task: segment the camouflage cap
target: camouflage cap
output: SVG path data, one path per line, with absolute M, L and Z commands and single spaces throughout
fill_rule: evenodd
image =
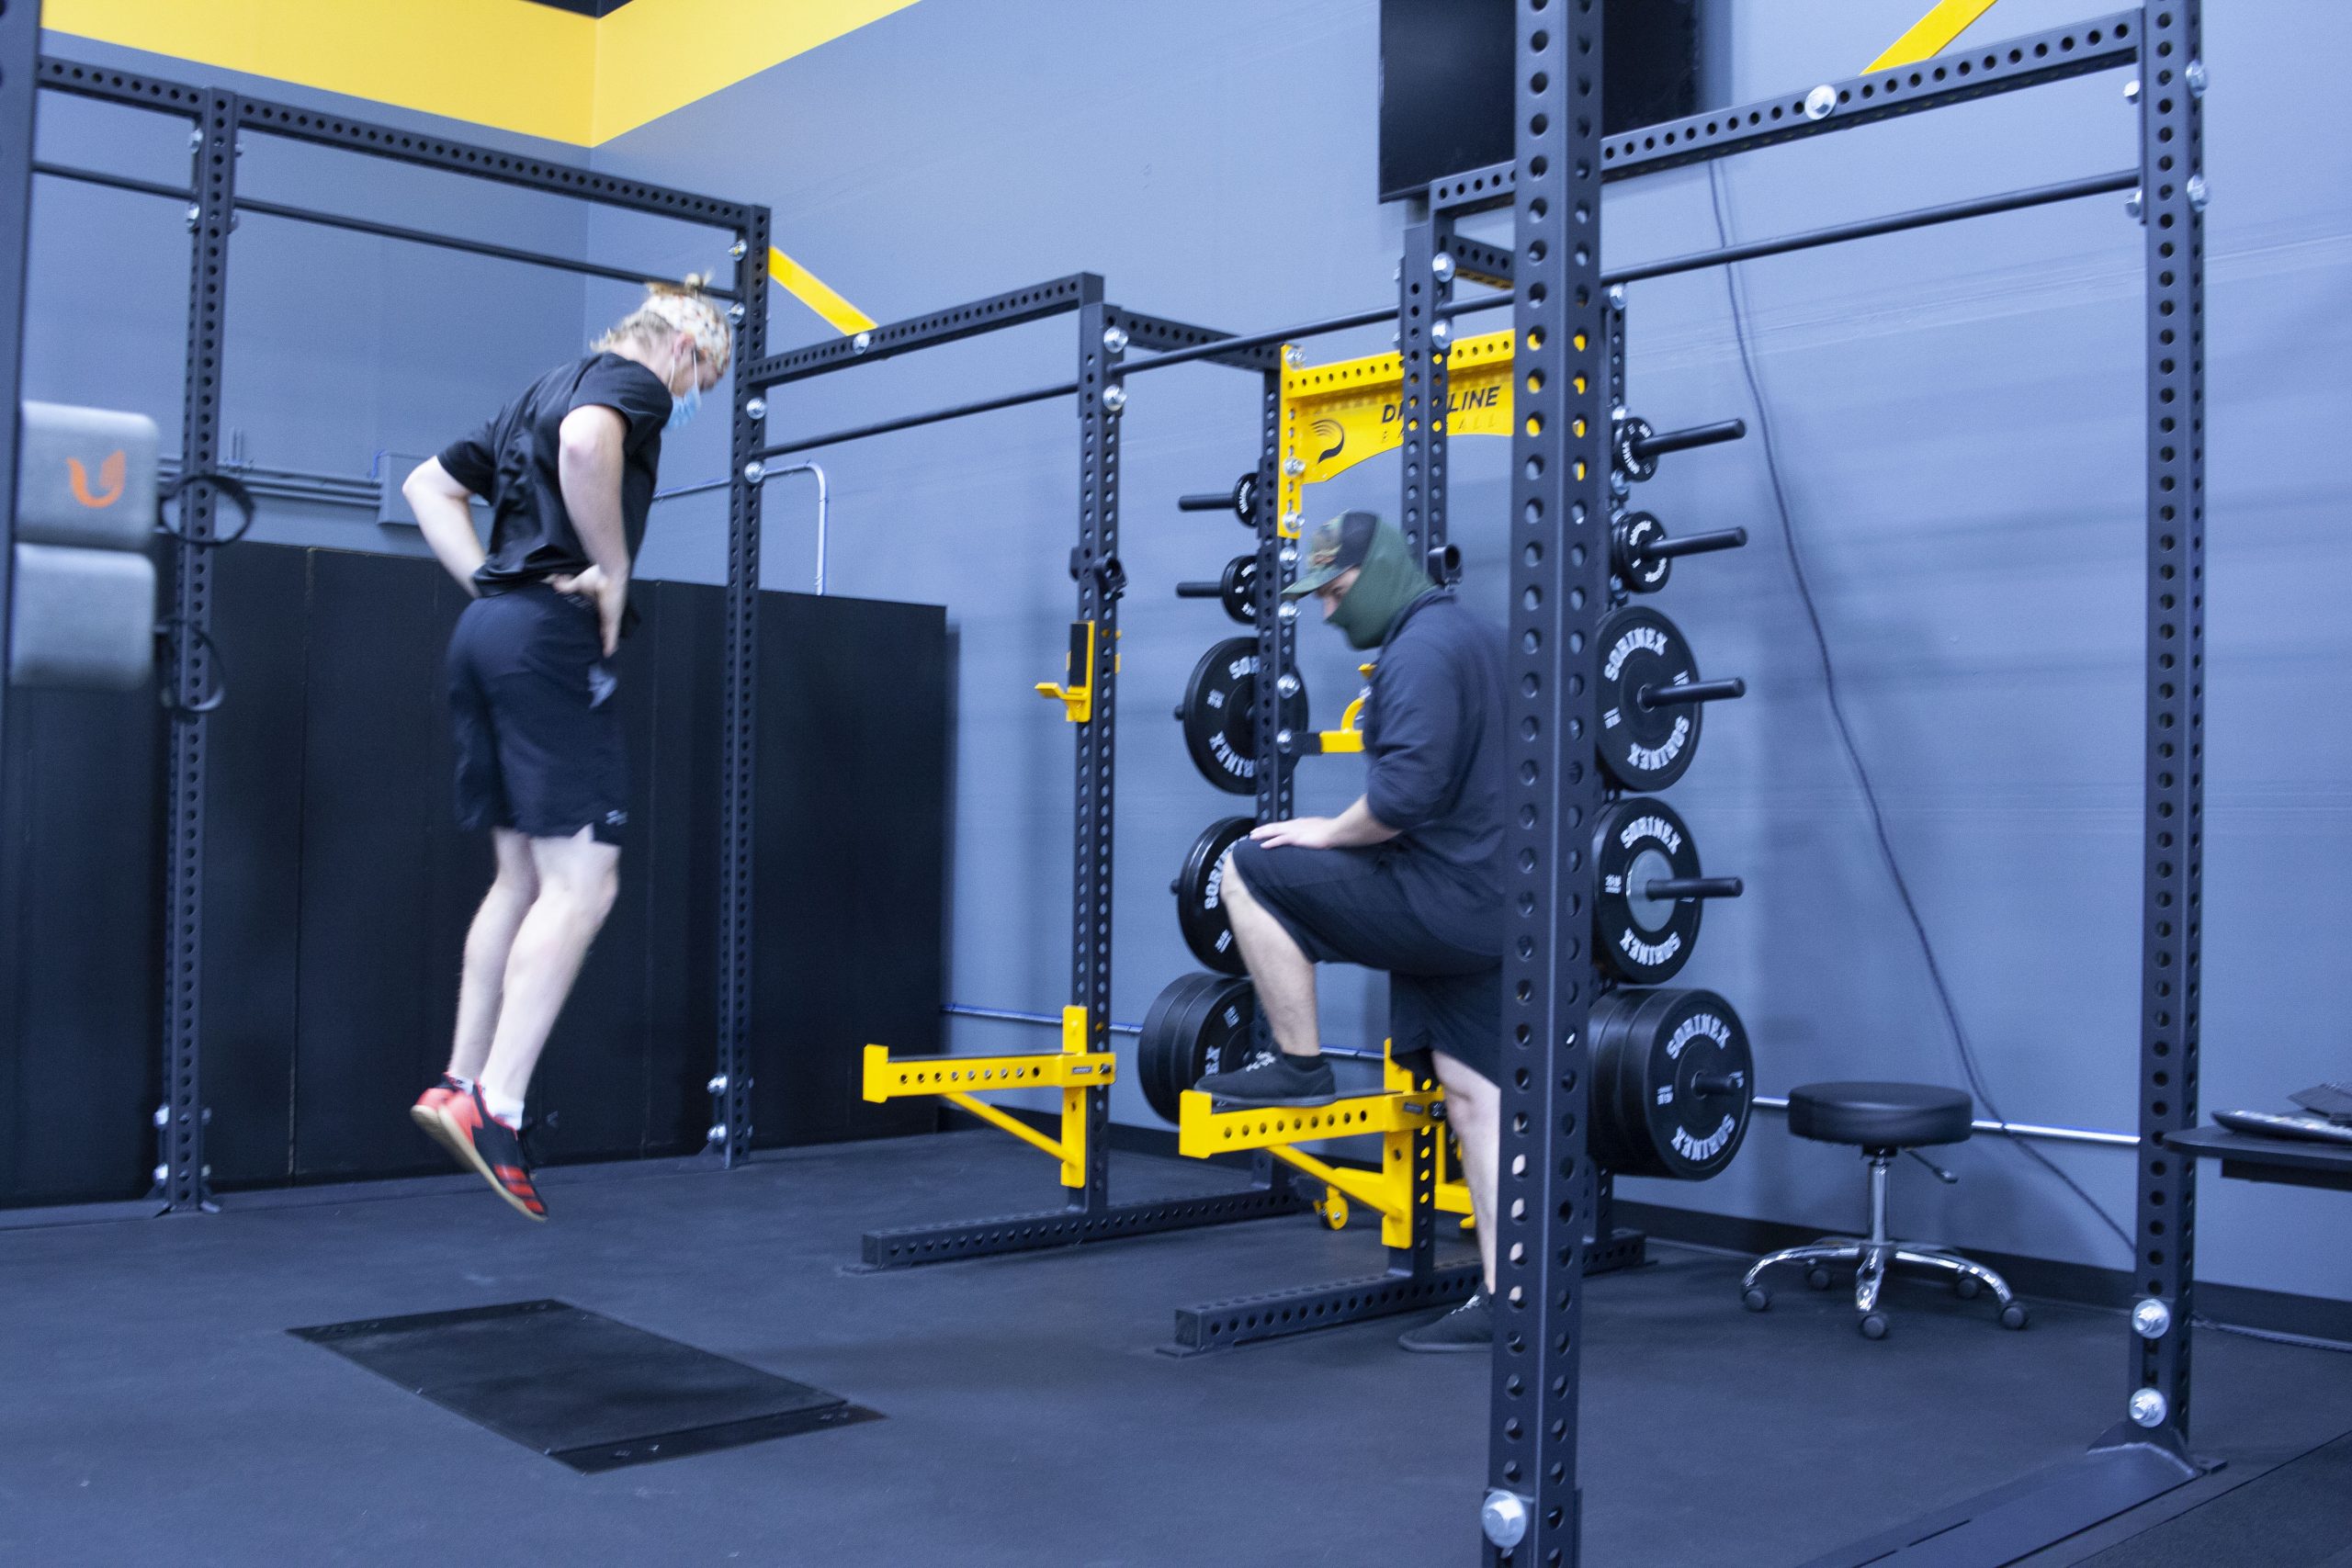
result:
M 1349 570 L 1363 565 L 1382 521 L 1376 513 L 1351 510 L 1316 526 L 1306 543 L 1303 570 L 1297 581 L 1283 591 L 1284 597 L 1299 598 L 1317 591 Z

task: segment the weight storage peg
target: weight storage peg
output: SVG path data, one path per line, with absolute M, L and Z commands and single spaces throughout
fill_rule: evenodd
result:
M 1179 496 L 1177 504 L 1180 511 L 1197 512 L 1231 511 L 1241 524 L 1254 526 L 1257 476 L 1253 471 L 1239 476 L 1229 492 L 1190 493 Z
M 1671 620 L 1647 606 L 1626 605 L 1605 616 L 1595 636 L 1599 657 L 1600 761 L 1619 787 L 1645 794 L 1668 787 L 1684 775 L 1696 753 L 1704 704 L 1745 695 L 1743 680 L 1701 681 L 1690 647 Z
M 1665 587 L 1669 579 L 1673 560 L 1682 557 L 1740 547 L 1747 542 L 1747 531 L 1742 527 L 1670 539 L 1660 520 L 1645 511 L 1621 514 L 1611 525 L 1611 569 L 1621 585 L 1629 592 L 1652 593 Z
M 1659 985 L 1672 978 L 1687 962 L 1698 935 L 1704 899 L 1740 897 L 1745 886 L 1737 877 L 1706 877 L 1688 829 L 1667 803 L 1654 797 L 1630 796 L 1613 803 L 1595 822 L 1592 857 L 1598 884 L 1594 938 L 1596 956 L 1619 977 L 1634 985 Z
M 1744 421 L 1736 418 L 1662 433 L 1656 432 L 1645 420 L 1623 414 L 1614 423 L 1614 467 L 1635 481 L 1645 481 L 1656 476 L 1658 458 L 1668 454 L 1743 438 L 1747 432 Z
M 1255 581 L 1258 559 L 1252 555 L 1240 555 L 1230 559 L 1217 581 L 1188 581 L 1177 582 L 1175 592 L 1179 598 L 1219 598 L 1230 619 L 1247 626 L 1254 621 Z
M 1243 795 L 1255 793 L 1258 755 L 1257 706 L 1260 669 L 1257 639 L 1238 637 L 1217 643 L 1204 654 L 1186 684 L 1184 697 L 1173 712 L 1182 728 L 1188 752 L 1204 777 L 1222 790 Z M 1281 699 L 1281 728 L 1295 732 L 1306 729 L 1308 719 L 1307 699 L 1303 684 L 1286 684 Z

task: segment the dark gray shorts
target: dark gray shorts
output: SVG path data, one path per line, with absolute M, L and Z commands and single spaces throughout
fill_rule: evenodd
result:
M 1433 930 L 1417 908 L 1394 863 L 1404 852 L 1387 846 L 1324 850 L 1285 846 L 1270 850 L 1246 838 L 1230 852 L 1234 869 L 1253 897 L 1283 926 L 1311 962 L 1347 963 L 1386 971 L 1391 976 L 1391 1034 L 1395 1057 L 1427 1072 L 1429 1052 L 1441 1051 L 1494 1082 L 1499 1073 L 1501 976 L 1498 957 L 1462 947 Z
M 456 807 L 460 827 L 469 831 L 507 827 L 533 838 L 571 838 L 585 827 L 599 842 L 619 843 L 628 821 L 628 770 L 612 676 L 604 660 L 599 617 L 592 601 L 560 594 L 542 582 L 487 595 L 466 606 L 453 636 L 446 667 L 456 756 Z

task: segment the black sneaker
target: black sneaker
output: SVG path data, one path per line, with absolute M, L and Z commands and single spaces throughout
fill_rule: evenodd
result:
M 1238 1071 L 1203 1076 L 1195 1087 L 1217 1103 L 1254 1107 L 1316 1107 L 1329 1104 L 1339 1098 L 1330 1066 L 1320 1055 L 1302 1057 L 1278 1053 L 1272 1061 L 1258 1063 Z
M 513 1207 L 534 1221 L 545 1221 L 548 1210 L 534 1183 L 530 1159 L 519 1133 L 489 1114 L 478 1085 L 472 1093 L 452 1097 L 438 1111 L 445 1141 Z
M 1443 1315 L 1402 1333 L 1396 1342 L 1407 1351 L 1424 1353 L 1456 1353 L 1490 1351 L 1494 1339 L 1491 1301 L 1483 1288 L 1465 1302 Z

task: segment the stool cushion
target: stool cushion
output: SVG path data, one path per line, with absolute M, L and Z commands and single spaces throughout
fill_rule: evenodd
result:
M 1918 1083 L 1860 1081 L 1839 1081 L 1802 1085 L 1789 1090 L 1789 1124 L 1792 1134 L 1815 1140 L 1872 1148 L 1907 1148 L 1961 1142 L 1971 1136 L 1973 1108 L 1972 1097 L 1962 1090 Z

